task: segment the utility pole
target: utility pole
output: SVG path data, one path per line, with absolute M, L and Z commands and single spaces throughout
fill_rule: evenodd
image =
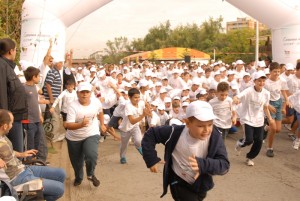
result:
M 256 20 L 256 40 L 255 55 L 255 61 L 257 67 L 258 64 L 259 50 L 259 22 L 260 21 Z
M 6 0 L 6 33 L 8 36 L 8 23 L 9 25 L 8 19 L 9 19 L 8 15 L 9 11 L 8 13 L 8 8 L 9 2 L 8 1 L 10 0 Z

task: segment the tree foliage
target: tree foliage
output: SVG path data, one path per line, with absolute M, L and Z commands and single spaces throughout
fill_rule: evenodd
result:
M 162 48 L 171 47 L 180 47 L 196 49 L 204 52 L 210 54 L 212 59 L 214 50 L 216 53 L 216 59 L 221 59 L 226 62 L 231 62 L 238 59 L 242 59 L 246 61 L 254 60 L 254 45 L 249 41 L 255 37 L 255 30 L 246 29 L 234 30 L 224 34 L 224 28 L 222 27 L 223 19 L 221 16 L 216 19 L 210 17 L 200 25 L 194 23 L 192 24 L 180 25 L 172 29 L 169 21 L 167 21 L 151 28 L 144 38 L 139 38 L 135 39 L 128 43 L 127 37 L 125 46 L 128 53 L 134 53 L 142 51 L 151 51 Z M 121 54 L 111 51 L 106 51 L 108 55 L 105 57 L 115 58 L 111 60 L 117 60 L 115 53 L 119 59 Z M 108 41 L 107 45 L 108 49 L 113 49 L 112 46 L 118 41 Z M 263 30 L 259 35 L 270 35 L 270 30 Z M 156 55 L 152 54 L 150 59 L 155 60 Z
M 0 3 L 0 28 L 1 26 L 0 32 L 0 36 L 5 35 L 15 40 L 18 44 L 20 43 L 21 27 L 21 21 L 22 7 L 24 0 L 1 0 Z
M 128 50 L 132 48 L 130 48 L 130 44 L 127 37 L 116 37 L 113 42 L 109 40 L 106 42 L 106 46 L 107 46 L 104 50 L 104 51 L 106 54 L 106 56 L 102 58 L 102 61 L 105 63 L 117 63 L 124 57 L 128 55 Z

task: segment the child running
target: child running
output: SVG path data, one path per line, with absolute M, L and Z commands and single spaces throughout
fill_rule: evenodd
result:
M 270 126 L 275 123 L 270 114 L 268 107 L 270 98 L 270 94 L 267 90 L 263 88 L 265 84 L 266 76 L 263 71 L 259 71 L 254 74 L 254 86 L 246 89 L 244 91 L 233 98 L 234 103 L 238 104 L 240 101 L 242 104 L 239 114 L 241 124 L 244 126 L 245 138 L 238 140 L 235 149 L 239 155 L 241 148 L 253 144 L 250 150 L 246 156 L 246 163 L 249 167 L 254 165 L 253 159 L 258 155 L 260 151 L 262 146 L 263 136 L 264 114 L 265 112 Z
M 132 88 L 128 91 L 128 95 L 130 102 L 125 105 L 125 114 L 124 114 L 122 122 L 119 127 L 121 134 L 120 160 L 121 165 L 122 164 L 126 164 L 127 163 L 126 154 L 127 149 L 129 140 L 131 136 L 133 136 L 136 149 L 137 149 L 142 156 L 142 153 L 143 155 L 141 146 L 142 134 L 139 126 L 139 122 L 145 117 L 151 115 L 151 111 L 150 108 L 146 107 L 145 106 L 141 100 L 140 102 L 140 92 L 137 88 Z
M 163 177 L 163 196 L 167 193 L 167 189 L 170 184 L 171 193 L 174 200 L 202 200 L 206 197 L 207 191 L 213 188 L 213 184 L 212 175 L 223 175 L 227 173 L 230 165 L 227 156 L 227 152 L 219 131 L 213 127 L 213 119 L 215 118 L 212 107 L 207 102 L 201 101 L 194 101 L 187 106 L 186 117 L 186 125 L 176 126 L 177 125 L 151 128 L 145 133 L 142 143 L 144 161 L 151 172 L 158 173 L 158 163 L 162 160 L 157 157 L 157 153 L 155 149 L 155 145 L 161 143 L 165 145 L 165 161 Z

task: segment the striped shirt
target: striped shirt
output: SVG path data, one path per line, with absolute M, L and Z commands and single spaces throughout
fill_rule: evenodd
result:
M 59 72 L 56 68 L 54 68 L 48 71 L 45 81 L 45 83 L 49 83 L 47 84 L 51 85 L 52 91 L 52 95 L 55 100 L 60 94 L 62 89 L 62 81 L 61 76 Z M 50 98 L 45 84 L 43 88 L 43 92 L 44 92 L 45 99 L 49 100 Z

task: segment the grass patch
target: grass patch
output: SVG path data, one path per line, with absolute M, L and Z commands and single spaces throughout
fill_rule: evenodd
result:
M 48 147 L 48 153 L 54 154 L 58 153 L 54 147 Z

